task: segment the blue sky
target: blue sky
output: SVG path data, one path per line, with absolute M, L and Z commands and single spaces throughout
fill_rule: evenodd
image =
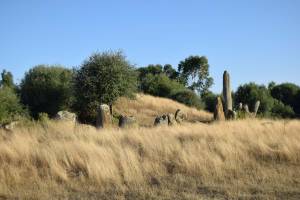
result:
M 17 82 L 23 77 L 24 73 L 36 64 L 61 64 L 67 67 L 79 66 L 90 54 L 96 51 L 115 50 L 122 49 L 130 61 L 137 66 L 144 66 L 148 64 L 164 64 L 169 63 L 176 67 L 179 62 L 190 55 L 204 55 L 208 57 L 211 74 L 215 81 L 212 91 L 220 92 L 222 85 L 222 74 L 225 69 L 231 73 L 233 89 L 236 89 L 238 85 L 252 81 L 266 84 L 272 80 L 278 83 L 283 82 L 294 82 L 300 86 L 300 0 L 294 0 L 225 0 L 209 0 L 205 1 L 197 0 L 118 0 L 103 1 L 99 0 L 63 0 L 35 0 L 20 1 L 8 0 L 0 0 L 0 70 L 7 69 L 13 73 Z

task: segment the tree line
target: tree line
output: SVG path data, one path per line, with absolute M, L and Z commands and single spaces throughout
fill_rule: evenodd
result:
M 216 99 L 220 94 L 215 94 L 209 90 L 213 83 L 213 79 L 209 73 L 209 67 L 208 59 L 204 56 L 190 56 L 178 63 L 177 70 L 169 64 L 151 64 L 145 67 L 137 68 L 128 61 L 122 52 L 118 51 L 110 51 L 101 53 L 94 53 L 88 58 L 78 67 L 71 69 L 57 65 L 38 65 L 31 68 L 25 75 L 18 85 L 14 84 L 12 73 L 3 70 L 1 74 L 0 89 L 0 124 L 15 120 L 22 117 L 37 119 L 45 114 L 52 118 L 59 110 L 69 110 L 75 112 L 81 122 L 86 123 L 94 124 L 99 106 L 104 103 L 110 105 L 111 109 L 116 100 L 121 96 L 126 96 L 130 98 L 134 98 L 136 92 L 141 92 L 157 96 L 166 97 L 199 109 L 205 109 L 212 112 L 215 109 Z M 239 101 L 253 106 L 258 99 L 261 103 L 258 114 L 263 117 L 294 118 L 300 116 L 300 87 L 291 83 L 285 83 L 277 85 L 273 82 L 267 86 L 250 83 L 239 86 L 237 90 L 233 93 L 234 107 L 238 107 Z

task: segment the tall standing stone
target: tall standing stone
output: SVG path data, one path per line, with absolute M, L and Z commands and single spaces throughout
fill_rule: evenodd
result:
M 260 104 L 260 101 L 256 101 L 254 109 L 254 117 L 256 117 Z
M 101 104 L 99 109 L 98 112 L 96 122 L 96 127 L 99 128 L 104 128 L 108 127 L 112 125 L 112 121 L 110 112 L 110 108 L 109 106 L 105 104 Z
M 217 100 L 217 102 L 214 114 L 214 119 L 218 121 L 224 121 L 225 119 L 225 117 L 223 109 L 222 101 L 220 97 L 218 97 Z
M 225 113 L 228 113 L 228 110 L 233 110 L 232 101 L 231 87 L 230 82 L 230 77 L 228 72 L 226 71 L 224 71 L 223 78 L 223 93 L 224 103 L 224 107 Z

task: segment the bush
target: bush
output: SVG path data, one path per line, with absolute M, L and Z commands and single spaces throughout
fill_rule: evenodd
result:
M 300 110 L 298 109 L 298 105 L 300 104 L 297 98 L 297 96 L 300 91 L 300 87 L 294 84 L 290 83 L 282 83 L 284 84 L 276 85 L 270 89 L 272 97 L 280 101 L 285 105 L 288 105 L 293 108 L 296 113 L 299 114 L 300 114 Z
M 235 94 L 234 98 L 236 107 L 238 107 L 239 103 L 248 104 L 250 111 L 253 111 L 256 101 L 261 101 L 258 113 L 264 116 L 268 116 L 271 114 L 271 110 L 273 106 L 274 102 L 274 100 L 270 94 L 267 88 L 263 85 L 258 85 L 254 83 L 248 83 L 250 84 L 245 84 L 241 86 L 239 86 Z
M 141 83 L 141 87 L 143 90 L 143 92 L 156 96 L 165 97 L 169 97 L 177 91 L 183 90 L 186 88 L 185 87 L 176 81 L 174 80 L 169 79 L 165 74 L 154 75 L 152 74 L 147 74 L 145 78 L 143 79 Z
M 205 106 L 205 110 L 209 111 L 210 112 L 214 112 L 216 104 L 217 104 L 217 95 L 211 92 L 210 92 L 206 93 L 206 94 L 202 96 L 202 101 L 204 102 Z
M 295 117 L 295 112 L 294 112 L 292 107 L 288 105 L 284 105 L 281 101 L 275 100 L 274 99 L 274 104 L 272 110 L 271 109 L 272 115 L 273 117 L 282 118 L 291 118 Z
M 103 103 L 111 105 L 116 101 L 118 97 L 123 96 L 133 97 L 133 95 L 137 88 L 137 79 L 136 72 L 133 67 L 125 58 L 122 52 L 105 52 L 100 54 L 94 54 L 87 60 L 83 63 L 80 69 L 76 71 L 75 80 L 75 84 L 76 102 L 74 107 L 78 114 L 79 119 L 83 122 L 90 123 L 95 123 L 98 108 Z
M 25 75 L 25 77 L 22 81 L 20 86 L 21 92 L 21 99 L 24 104 L 27 105 L 33 117 L 36 118 L 38 117 L 38 113 L 47 113 L 51 117 L 55 115 L 59 110 L 69 109 L 72 103 L 72 70 L 67 69 L 60 66 L 39 65 L 29 70 Z
M 25 114 L 25 112 L 20 103 L 18 97 L 12 88 L 6 87 L 2 87 L 0 90 L 0 124 L 3 124 L 8 123 L 19 118 L 21 116 Z
M 194 108 L 200 109 L 204 107 L 199 96 L 194 93 L 193 91 L 187 89 L 185 90 L 181 90 L 177 92 L 174 93 L 171 97 L 172 99 L 184 104 L 191 107 L 196 107 Z

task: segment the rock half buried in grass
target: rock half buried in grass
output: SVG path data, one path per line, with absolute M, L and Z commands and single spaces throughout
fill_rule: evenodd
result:
M 129 128 L 136 127 L 137 125 L 135 117 L 131 116 L 120 116 L 119 120 L 119 124 L 118 124 L 120 128 Z

